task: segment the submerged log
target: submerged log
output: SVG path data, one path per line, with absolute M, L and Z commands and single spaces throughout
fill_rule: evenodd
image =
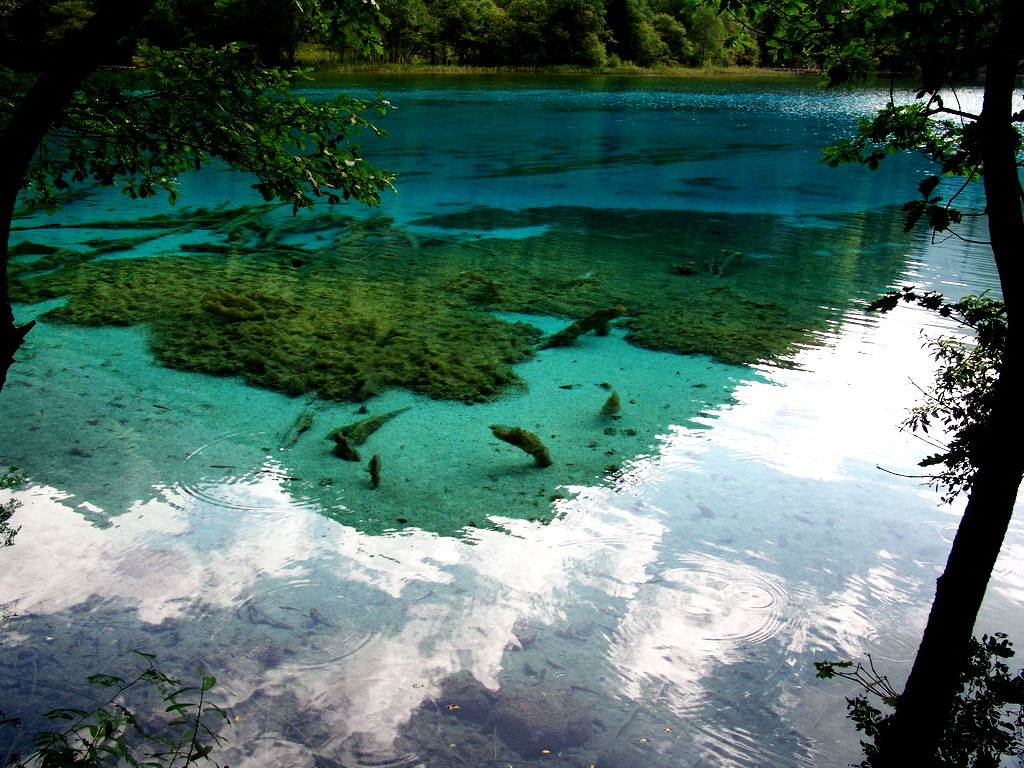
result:
M 564 329 L 550 336 L 539 344 L 538 349 L 546 349 L 558 346 L 571 346 L 579 336 L 590 331 L 594 331 L 596 335 L 607 335 L 610 330 L 610 321 L 625 314 L 625 307 L 617 305 L 596 310 L 587 316 L 574 322 Z
M 340 433 L 336 430 L 328 436 L 335 441 L 335 445 L 332 451 L 334 455 L 345 460 L 358 462 L 362 459 L 358 451 L 344 434 Z
M 519 448 L 533 457 L 538 467 L 549 467 L 552 463 L 548 450 L 535 434 L 518 427 L 507 428 L 497 425 L 491 425 L 490 428 L 494 436 Z
M 368 465 L 368 471 L 370 475 L 371 484 L 374 489 L 379 488 L 381 479 L 381 460 L 379 454 L 374 454 Z
M 301 434 L 309 430 L 313 422 L 313 416 L 312 407 L 317 398 L 313 397 L 299 414 L 290 428 L 286 431 L 279 444 L 279 450 L 286 450 L 292 448 L 296 443 Z
M 335 444 L 333 451 L 334 455 L 349 461 L 360 461 L 361 457 L 355 446 L 361 445 L 365 440 L 385 423 L 396 416 L 409 409 L 409 405 L 402 408 L 382 414 L 371 416 L 351 424 L 336 428 L 327 435 L 327 439 L 333 440 Z

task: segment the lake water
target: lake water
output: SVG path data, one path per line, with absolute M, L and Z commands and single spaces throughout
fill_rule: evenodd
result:
M 822 92 L 799 80 L 359 77 L 313 83 L 314 91 L 383 92 L 397 108 L 381 121 L 390 136 L 363 142 L 364 155 L 401 176 L 380 209 L 299 214 L 263 207 L 243 176 L 213 169 L 182 179 L 184 209 L 151 200 L 129 206 L 116 191 L 88 190 L 55 219 L 27 213 L 18 220 L 20 318 L 41 317 L 2 392 L 3 462 L 25 470 L 14 546 L 1 552 L 0 710 L 23 721 L 3 734 L 6 747 L 24 750 L 47 708 L 96 700 L 84 677 L 100 670 L 128 676 L 131 648 L 156 654 L 163 670 L 193 680 L 198 666 L 219 679 L 214 700 L 230 714 L 218 760 L 233 766 L 558 766 L 640 767 L 844 766 L 858 757 L 857 737 L 845 716 L 846 685 L 814 679 L 814 660 L 871 657 L 897 682 L 908 671 L 960 511 L 911 478 L 928 446 L 897 428 L 931 374 L 922 336 L 956 332 L 941 320 L 905 305 L 882 317 L 864 312 L 864 301 L 905 283 L 958 295 L 997 287 L 985 248 L 903 231 L 899 209 L 928 165 L 916 156 L 892 158 L 879 171 L 821 166 L 819 150 L 884 102 L 882 91 Z M 1012 527 L 978 627 L 1021 637 L 1023 531 Z M 622 306 L 611 332 L 544 349 L 538 342 L 598 307 Z M 533 430 L 551 450 L 547 469 L 490 432 L 497 424 Z M 377 416 L 376 430 L 357 439 L 360 462 L 333 455 L 330 430 Z M 382 473 L 375 488 L 366 463 L 377 455 Z

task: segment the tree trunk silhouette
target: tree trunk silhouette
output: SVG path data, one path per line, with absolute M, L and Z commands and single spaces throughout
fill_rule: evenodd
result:
M 888 729 L 878 737 L 879 757 L 872 763 L 880 768 L 938 765 L 938 746 L 960 687 L 959 677 L 967 657 L 968 643 L 1011 518 L 1024 471 L 1024 453 L 1018 448 L 1023 426 L 1021 395 L 1023 390 L 1021 338 L 1022 309 L 1021 250 L 1024 245 L 1024 219 L 1021 207 L 1022 193 L 1017 164 L 1017 134 L 1012 130 L 1013 99 L 1017 72 L 1024 50 L 1017 36 L 1024 20 L 1021 0 L 1003 0 L 1000 31 L 987 62 L 984 89 L 984 103 L 978 124 L 984 164 L 984 186 L 991 243 L 1007 311 L 1007 345 L 999 378 L 995 386 L 991 419 L 975 450 L 976 473 L 968 501 L 942 576 L 938 579 L 935 597 L 915 662 Z
M 17 351 L 33 323 L 16 326 L 10 301 L 8 282 L 8 244 L 12 219 L 18 195 L 35 152 L 51 128 L 60 122 L 74 94 L 88 76 L 100 66 L 120 39 L 126 35 L 154 4 L 156 0 L 100 0 L 95 13 L 83 28 L 70 34 L 50 52 L 46 66 L 26 95 L 16 106 L 0 138 L 0 313 L 0 390 L 5 383 L 7 374 Z

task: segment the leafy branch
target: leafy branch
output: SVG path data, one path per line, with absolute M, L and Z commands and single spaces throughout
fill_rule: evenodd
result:
M 886 706 L 894 707 L 899 694 L 892 686 L 886 676 L 879 674 L 875 668 L 873 660 L 868 654 L 868 667 L 859 662 L 846 661 L 838 662 L 824 661 L 815 663 L 816 677 L 820 679 L 829 679 L 840 678 L 855 682 L 859 685 L 868 693 L 879 698 Z
M 353 99 L 343 95 L 323 101 L 307 99 L 292 92 L 293 79 L 303 73 L 260 65 L 255 50 L 241 43 L 217 48 L 192 45 L 171 51 L 143 45 L 138 48 L 136 70 L 95 72 L 73 96 L 60 125 L 43 141 L 27 174 L 25 187 L 48 212 L 58 209 L 60 197 L 75 184 L 91 179 L 104 186 L 118 186 L 131 197 L 151 197 L 163 191 L 175 202 L 177 176 L 217 159 L 256 176 L 254 187 L 267 200 L 282 200 L 294 208 L 311 208 L 316 197 L 333 204 L 351 199 L 377 206 L 382 191 L 391 190 L 393 175 L 375 168 L 363 159 L 355 139 L 361 134 L 384 135 L 366 116 L 370 113 L 384 114 L 391 105 L 379 96 L 376 100 Z M 0 69 L 0 127 L 32 83 L 32 76 Z
M 21 502 L 16 499 L 11 499 L 0 504 L 0 548 L 10 546 L 20 529 L 10 527 L 9 520 L 17 509 L 21 506 Z M 11 467 L 0 474 L 0 489 L 12 489 L 24 483 L 27 477 L 25 473 L 20 471 L 15 467 Z
M 155 657 L 147 652 L 131 651 L 145 661 L 145 668 L 130 680 L 107 674 L 93 674 L 86 679 L 89 683 L 109 691 L 103 703 L 91 709 L 59 708 L 46 713 L 46 718 L 55 724 L 68 723 L 64 727 L 41 731 L 33 737 L 34 751 L 24 759 L 15 754 L 7 764 L 13 768 L 113 768 L 124 765 L 134 768 L 186 768 L 202 761 L 213 761 L 209 754 L 224 741 L 206 722 L 206 716 L 211 713 L 229 723 L 229 718 L 221 708 L 207 700 L 207 694 L 216 684 L 216 679 L 201 672 L 200 686 L 182 686 L 181 681 L 168 676 L 155 667 Z M 127 692 L 141 686 L 156 692 L 172 717 L 159 731 L 148 729 L 122 701 Z M 17 720 L 7 719 L 4 724 L 17 724 Z

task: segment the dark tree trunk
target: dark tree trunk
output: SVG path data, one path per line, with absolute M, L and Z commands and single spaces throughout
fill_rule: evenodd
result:
M 1021 249 L 1024 245 L 1024 221 L 1016 155 L 1016 139 L 1011 120 L 1016 74 L 1024 51 L 1017 36 L 1024 20 L 1021 0 L 1005 0 L 1002 5 L 1000 33 L 993 44 L 986 69 L 983 109 L 978 124 L 984 156 L 984 185 L 991 243 L 1007 310 L 1008 336 L 1001 374 L 996 385 L 991 420 L 977 450 L 974 483 L 942 576 L 938 579 L 935 598 L 911 674 L 897 704 L 890 729 L 879 739 L 880 755 L 874 764 L 882 768 L 937 765 L 937 749 L 960 686 L 959 677 L 967 656 L 968 644 L 998 555 L 1007 531 L 1024 471 L 1024 455 L 1018 447 L 1024 424 L 1022 416 L 1022 308 Z
M 68 35 L 64 41 L 50 52 L 48 63 L 24 98 L 15 108 L 0 138 L 0 313 L 0 390 L 4 384 L 15 354 L 32 324 L 16 327 L 12 310 L 8 285 L 8 243 L 13 212 L 31 160 L 44 137 L 60 121 L 75 92 L 117 44 L 154 4 L 156 0 L 101 0 L 97 5 L 97 11 L 82 29 Z

